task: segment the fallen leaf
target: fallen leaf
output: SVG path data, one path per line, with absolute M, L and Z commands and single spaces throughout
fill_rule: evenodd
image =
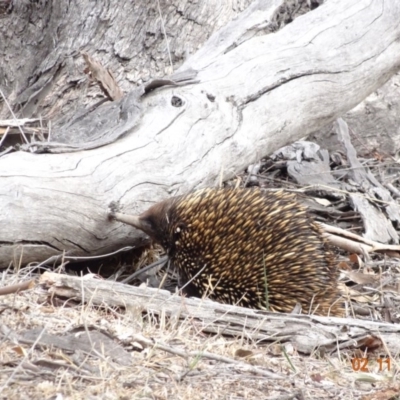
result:
M 344 271 L 345 275 L 355 283 L 364 285 L 373 284 L 379 281 L 380 277 L 379 275 L 366 274 L 361 272 L 353 271 Z
M 235 352 L 235 357 L 243 358 L 252 356 L 254 353 L 252 351 L 243 349 L 237 349 Z

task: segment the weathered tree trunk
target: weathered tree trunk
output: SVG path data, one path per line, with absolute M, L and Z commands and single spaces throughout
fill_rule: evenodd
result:
M 88 105 L 94 106 L 104 97 L 97 85 L 91 83 L 84 71 L 86 65 L 80 52 L 85 50 L 110 69 L 121 87 L 126 93 L 151 78 L 162 77 L 172 72 L 170 61 L 175 69 L 180 66 L 186 56 L 195 52 L 215 30 L 219 29 L 236 16 L 250 4 L 251 0 L 226 0 L 222 2 L 208 1 L 196 2 L 181 0 L 172 2 L 164 0 L 157 1 L 137 2 L 129 0 L 94 1 L 84 0 L 60 1 L 43 0 L 39 1 L 14 1 L 10 14 L 0 14 L 0 85 L 15 112 L 24 117 L 40 116 L 44 121 L 51 118 L 54 137 L 61 139 L 56 128 L 62 126 Z M 0 100 L 0 118 L 10 118 L 8 108 Z
M 322 346 L 329 350 L 335 350 L 339 344 L 342 349 L 369 335 L 378 335 L 386 345 L 390 354 L 398 354 L 400 347 L 398 338 L 400 333 L 400 324 L 332 317 L 328 318 L 312 315 L 303 315 L 279 314 L 218 303 L 208 300 L 193 298 L 183 298 L 164 290 L 145 287 L 134 287 L 114 282 L 87 279 L 82 282 L 81 278 L 47 272 L 40 277 L 40 282 L 48 291 L 50 295 L 83 300 L 90 299 L 91 304 L 96 305 L 108 304 L 109 306 L 122 307 L 148 312 L 152 314 L 169 316 L 183 320 L 190 317 L 192 322 L 205 332 L 218 333 L 222 331 L 225 335 L 240 336 L 246 330 L 247 337 L 253 340 L 290 341 L 298 351 L 309 354 Z
M 219 178 L 229 178 L 250 163 L 286 144 L 317 130 L 356 105 L 388 79 L 400 67 L 400 4 L 396 2 L 357 0 L 333 0 L 300 17 L 273 34 L 267 21 L 277 21 L 281 1 L 275 0 L 266 4 L 262 1 L 254 3 L 236 19 L 211 37 L 202 48 L 182 65 L 178 71 L 197 70 L 196 83 L 159 89 L 145 95 L 136 101 L 134 95 L 117 103 L 100 107 L 84 118 L 75 122 L 74 129 L 93 131 L 114 120 L 115 126 L 107 129 L 123 132 L 123 137 L 111 144 L 88 151 L 60 154 L 33 154 L 21 152 L 0 157 L 0 265 L 5 265 L 22 254 L 22 262 L 41 260 L 66 250 L 75 255 L 99 254 L 127 244 L 138 244 L 142 234 L 105 218 L 110 201 L 119 201 L 122 211 L 136 214 L 162 198 L 196 187 L 215 184 Z M 142 112 L 130 114 L 140 106 Z

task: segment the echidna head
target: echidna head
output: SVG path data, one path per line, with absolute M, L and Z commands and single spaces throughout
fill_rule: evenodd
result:
M 171 220 L 170 212 L 172 207 L 174 203 L 173 199 L 168 199 L 152 206 L 146 211 L 139 216 L 139 226 L 136 227 L 140 229 L 150 236 L 153 240 L 159 243 L 167 250 L 170 248 L 171 238 L 170 239 L 171 231 Z

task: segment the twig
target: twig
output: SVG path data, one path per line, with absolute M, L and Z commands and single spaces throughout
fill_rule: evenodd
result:
M 35 279 L 31 279 L 31 280 L 16 284 L 3 287 L 0 288 L 0 296 L 2 295 L 6 295 L 14 293 L 18 293 L 18 292 L 30 289 L 34 287 Z
M 8 126 L 6 129 L 5 133 L 3 135 L 1 140 L 0 141 L 0 147 L 1 147 L 7 136 L 9 131 L 10 131 L 10 127 Z
M 10 112 L 15 120 L 17 120 L 16 116 L 13 111 L 4 94 L 0 87 L 0 93 L 2 97 Z M 22 129 L 20 125 L 19 124 L 17 125 L 19 129 L 22 136 L 27 144 L 29 143 L 29 142 Z
M 364 248 L 367 252 L 380 251 L 400 251 L 400 245 L 390 245 L 379 243 L 375 241 L 365 238 L 343 229 L 336 227 L 331 226 L 320 222 L 320 225 L 326 233 L 329 240 L 333 239 L 337 240 L 338 246 L 342 247 L 341 243 L 344 245 L 346 241 L 348 245 L 352 245 L 354 249 L 359 248 L 359 249 Z M 333 236 L 333 238 L 330 237 Z
M 169 60 L 171 68 L 173 68 L 173 65 L 170 50 L 167 36 L 165 28 L 164 21 L 162 16 L 160 4 L 159 0 L 157 0 L 158 9 L 161 21 L 161 25 L 163 33 L 165 38 Z
M 123 283 L 127 283 L 131 282 L 134 278 L 151 269 L 155 267 L 168 261 L 168 256 L 163 256 L 158 260 L 136 271 L 132 274 L 120 282 Z
M 240 361 L 235 360 L 230 358 L 205 351 L 194 351 L 186 352 L 182 350 L 169 346 L 161 342 L 156 342 L 146 338 L 140 335 L 135 335 L 134 340 L 142 344 L 143 346 L 156 348 L 167 352 L 171 354 L 177 355 L 185 359 L 192 357 L 205 358 L 229 364 L 233 364 L 246 369 L 251 372 L 273 379 L 286 379 L 283 376 L 276 374 L 265 369 L 258 368 Z

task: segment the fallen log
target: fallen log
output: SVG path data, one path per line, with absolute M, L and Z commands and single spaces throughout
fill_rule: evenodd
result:
M 182 65 L 178 73 L 195 70 L 195 78 L 183 85 L 170 84 L 175 78 L 159 83 L 144 95 L 139 92 L 96 109 L 69 128 L 77 130 L 100 130 L 104 124 L 111 135 L 120 139 L 92 150 L 68 152 L 68 146 L 60 150 L 61 154 L 10 153 L 0 157 L 0 267 L 23 264 L 63 254 L 87 256 L 106 253 L 127 245 L 140 246 L 144 239 L 141 233 L 106 219 L 110 201 L 118 202 L 123 213 L 138 214 L 156 201 L 201 186 L 213 186 L 222 179 L 228 179 L 264 155 L 319 129 L 353 107 L 386 81 L 398 70 L 400 62 L 400 4 L 396 2 L 357 0 L 331 0 L 274 33 L 266 32 L 260 21 L 270 21 L 279 10 L 280 2 L 259 2 L 210 38 L 201 50 Z M 57 151 L 57 143 L 26 146 L 29 151 Z
M 172 324 L 178 324 L 188 319 L 197 331 L 244 337 L 256 341 L 291 342 L 299 352 L 309 354 L 317 348 L 323 347 L 327 351 L 334 351 L 340 349 L 357 347 L 358 343 L 370 336 L 377 337 L 389 353 L 394 355 L 399 353 L 400 349 L 399 335 L 400 331 L 400 324 L 394 324 L 349 318 L 323 317 L 311 315 L 295 315 L 269 312 L 222 304 L 207 299 L 189 298 L 182 297 L 164 290 L 145 287 L 135 287 L 112 281 L 76 277 L 47 272 L 40 277 L 40 284 L 48 291 L 49 295 L 85 302 L 95 306 L 106 307 L 123 307 L 138 316 L 144 313 L 151 315 L 170 317 Z

